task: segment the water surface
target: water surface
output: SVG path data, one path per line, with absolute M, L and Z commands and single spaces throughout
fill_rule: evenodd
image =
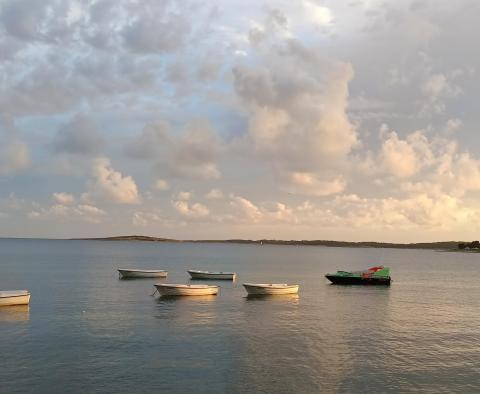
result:
M 29 289 L 32 294 L 30 307 L 0 308 L 0 393 L 84 392 L 129 393 L 133 392 L 212 393 L 424 392 L 429 393 L 476 392 L 480 391 L 480 255 L 416 250 L 210 244 L 182 244 L 126 242 L 19 240 L 0 240 L 0 289 Z M 238 280 L 233 283 L 220 281 L 221 291 L 218 297 L 163 299 L 150 296 L 155 282 L 188 283 L 188 268 L 238 272 Z M 378 264 L 390 265 L 394 281 L 391 287 L 342 287 L 329 285 L 322 275 L 338 269 L 359 269 Z M 241 282 L 295 282 L 301 285 L 299 295 L 254 299 L 247 299 Z M 168 279 L 118 280 L 116 269 L 120 267 L 158 268 L 169 270 Z

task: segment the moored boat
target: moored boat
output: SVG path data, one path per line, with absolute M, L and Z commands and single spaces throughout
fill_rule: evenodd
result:
M 162 270 L 154 270 L 132 269 L 118 269 L 119 274 L 121 279 L 138 278 L 149 278 L 158 277 L 163 278 L 167 277 L 168 271 Z
M 196 270 L 187 270 L 191 277 L 191 279 L 198 279 L 231 280 L 235 280 L 236 274 L 237 273 L 231 272 L 215 272 Z
M 200 285 L 174 284 L 155 284 L 154 286 L 161 296 L 193 296 L 214 295 L 218 295 L 219 286 L 198 284 Z
M 26 290 L 15 290 L 13 291 L 0 291 L 0 306 L 25 305 L 28 305 L 30 300 L 30 292 Z
M 387 286 L 391 284 L 390 269 L 389 267 L 379 266 L 375 266 L 377 267 L 372 267 L 366 270 L 358 271 L 338 271 L 335 273 L 330 273 L 325 275 L 333 284 L 350 285 L 387 285 Z
M 272 284 L 250 283 L 244 283 L 243 285 L 247 291 L 248 295 L 273 295 L 290 294 L 294 294 L 298 293 L 299 285 L 295 284 Z

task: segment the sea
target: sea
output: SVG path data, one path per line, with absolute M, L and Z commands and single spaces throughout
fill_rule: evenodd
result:
M 30 307 L 0 307 L 0 393 L 434 393 L 480 393 L 480 254 L 418 250 L 305 246 L 89 241 L 67 240 L 0 239 L 0 290 L 27 289 L 32 293 Z M 195 269 L 237 272 L 236 282 L 215 281 L 221 288 L 218 296 L 163 299 L 154 294 L 154 283 L 193 283 L 185 271 Z M 337 286 L 329 284 L 324 275 L 330 271 L 363 269 L 375 265 L 389 265 L 393 281 L 390 287 Z M 243 282 L 300 284 L 299 296 L 277 296 L 262 298 L 246 298 Z M 168 269 L 167 279 L 119 280 L 117 268 Z

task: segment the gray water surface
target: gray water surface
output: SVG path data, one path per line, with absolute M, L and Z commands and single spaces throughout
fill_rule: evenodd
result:
M 0 289 L 29 289 L 32 294 L 30 307 L 0 308 L 0 393 L 100 392 L 105 393 L 149 393 L 156 392 L 187 393 L 319 393 L 423 392 L 427 393 L 480 392 L 480 255 L 416 250 L 243 245 L 81 241 L 12 240 L 2 239 L 0 243 Z M 235 283 L 219 281 L 221 289 L 219 296 L 164 299 L 150 296 L 155 282 L 188 283 L 188 268 L 238 272 L 238 279 Z M 346 287 L 329 285 L 323 274 L 340 269 L 359 269 L 378 264 L 390 265 L 394 282 L 390 287 Z M 300 284 L 300 295 L 247 299 L 241 282 L 288 282 Z M 169 270 L 168 279 L 119 280 L 116 269 L 122 267 L 156 268 Z

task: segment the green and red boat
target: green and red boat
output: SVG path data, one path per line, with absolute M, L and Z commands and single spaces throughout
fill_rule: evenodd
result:
M 391 282 L 390 271 L 390 267 L 379 266 L 375 266 L 370 268 L 366 270 L 358 271 L 338 271 L 335 273 L 330 273 L 325 275 L 333 284 L 350 285 L 384 285 L 388 286 Z

